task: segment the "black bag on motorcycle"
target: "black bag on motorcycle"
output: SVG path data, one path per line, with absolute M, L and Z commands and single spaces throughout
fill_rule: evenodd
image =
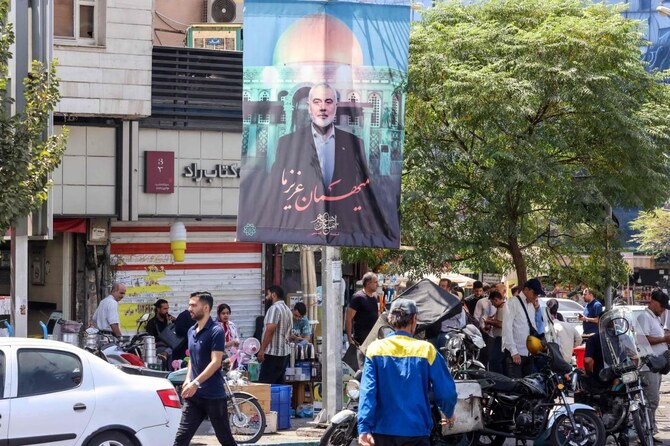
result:
M 186 339 L 177 335 L 175 331 L 175 323 L 166 326 L 166 328 L 159 333 L 159 339 L 166 343 L 170 348 L 175 349 L 179 347 Z
M 668 359 L 668 350 L 661 355 L 650 355 L 646 357 L 646 362 L 651 372 L 656 373 L 667 374 L 670 370 L 670 363 Z

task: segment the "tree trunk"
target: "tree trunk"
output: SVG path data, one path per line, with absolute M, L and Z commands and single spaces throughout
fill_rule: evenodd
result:
M 518 285 L 521 286 L 527 281 L 527 273 L 525 260 L 524 258 L 518 242 L 518 239 L 514 238 L 510 238 L 508 244 L 509 242 L 509 251 L 512 257 L 516 272 L 517 275 Z

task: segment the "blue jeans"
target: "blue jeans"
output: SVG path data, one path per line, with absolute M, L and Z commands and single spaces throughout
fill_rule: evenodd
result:
M 226 398 L 212 399 L 207 399 L 196 396 L 185 399 L 184 407 L 180 424 L 175 440 L 174 446 L 188 446 L 190 442 L 203 420 L 208 416 L 213 427 L 218 441 L 222 446 L 237 446 L 230 429 Z

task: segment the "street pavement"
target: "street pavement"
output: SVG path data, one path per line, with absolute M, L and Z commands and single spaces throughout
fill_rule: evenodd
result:
M 262 437 L 256 445 L 280 445 L 307 446 L 318 445 L 319 441 L 320 433 L 325 430 L 311 427 L 309 419 L 291 419 L 292 429 L 279 431 L 275 434 L 267 434 Z M 670 375 L 667 375 L 662 378 L 660 404 L 656 416 L 659 432 L 657 438 L 662 440 L 664 446 L 670 446 Z M 209 446 L 219 445 L 208 423 L 204 423 L 196 436 L 190 445 Z M 515 446 L 514 439 L 507 440 L 504 446 Z M 609 444 L 614 444 L 611 438 Z M 630 444 L 635 444 L 632 440 Z

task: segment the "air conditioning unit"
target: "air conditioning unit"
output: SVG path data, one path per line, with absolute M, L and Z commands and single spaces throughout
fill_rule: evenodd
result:
M 207 0 L 207 23 L 243 23 L 243 0 Z

